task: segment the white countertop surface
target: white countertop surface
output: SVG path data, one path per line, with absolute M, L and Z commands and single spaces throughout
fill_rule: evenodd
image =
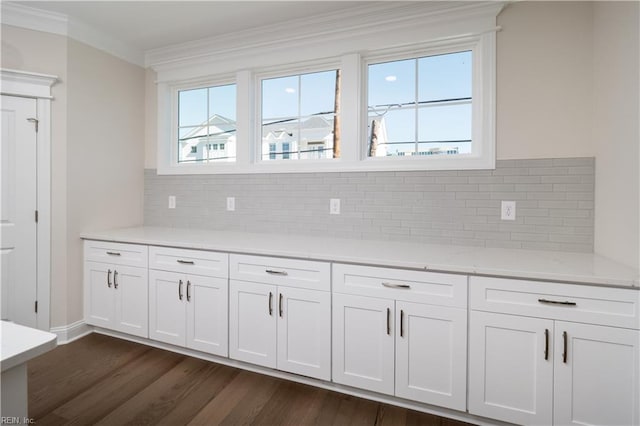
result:
M 81 237 L 85 239 L 209 250 L 330 261 L 470 274 L 615 286 L 638 288 L 640 281 L 640 271 L 595 254 L 456 246 L 369 240 L 360 240 L 304 236 L 156 227 L 138 227 L 82 233 Z
M 5 371 L 38 356 L 55 348 L 57 344 L 57 335 L 40 330 L 4 321 L 0 321 L 1 344 L 0 349 L 1 363 L 1 371 Z

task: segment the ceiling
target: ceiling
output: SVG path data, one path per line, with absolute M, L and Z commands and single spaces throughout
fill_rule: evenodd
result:
M 367 1 L 343 1 L 33 1 L 13 2 L 26 6 L 64 14 L 69 18 L 90 26 L 119 40 L 141 51 L 145 51 L 174 44 L 281 23 L 283 25 L 292 20 L 337 12 L 356 7 L 366 7 Z

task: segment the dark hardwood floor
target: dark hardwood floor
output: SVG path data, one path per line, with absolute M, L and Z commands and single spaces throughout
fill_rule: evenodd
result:
M 29 415 L 40 425 L 189 425 L 248 424 L 271 425 L 417 425 L 460 426 L 464 423 L 338 393 L 242 370 L 98 334 L 93 334 L 61 347 L 28 362 L 29 396 Z

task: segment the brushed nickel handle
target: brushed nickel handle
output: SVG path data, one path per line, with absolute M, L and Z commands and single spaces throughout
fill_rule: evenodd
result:
M 283 295 L 281 292 L 279 295 L 279 315 L 282 319 L 283 315 Z
M 274 270 L 270 269 L 266 269 L 265 272 L 269 274 L 278 275 L 288 276 L 288 272 L 286 271 Z
M 117 278 L 118 274 L 117 270 L 114 270 L 113 275 L 113 284 L 115 289 L 119 288 L 118 287 Z
M 401 284 L 385 282 L 380 283 L 385 287 L 389 288 L 406 289 L 410 289 L 411 287 L 410 285 L 406 284 Z
M 404 326 L 404 312 L 402 309 L 400 312 L 400 337 L 404 337 L 404 334 L 403 330 Z
M 568 351 L 568 336 L 566 331 L 564 331 L 563 334 L 563 356 L 562 354 L 563 359 L 563 363 L 567 363 Z
M 109 288 L 111 288 L 111 275 L 112 271 L 109 269 L 108 268 L 107 283 Z
M 269 314 L 271 317 L 273 310 L 272 301 L 273 297 L 273 293 L 271 292 L 269 292 L 269 299 L 268 306 Z
M 390 321 L 390 308 L 387 308 L 387 335 L 389 335 L 391 334 Z
M 193 265 L 195 264 L 194 261 L 186 261 L 188 260 L 177 259 L 177 262 L 181 264 Z
M 180 278 L 178 288 L 178 292 L 179 300 L 182 300 L 183 298 L 182 288 L 183 282 Z
M 545 342 L 544 359 L 547 360 L 548 360 L 549 348 L 549 330 L 547 329 L 545 329 Z
M 121 256 L 121 253 L 117 252 L 107 251 L 106 253 L 107 255 L 116 256 Z
M 189 280 L 187 281 L 186 294 L 187 300 L 189 303 L 191 299 L 190 290 L 191 284 Z
M 563 305 L 570 306 L 575 306 L 577 305 L 576 302 L 564 301 L 557 301 L 545 299 L 538 299 L 538 303 L 549 304 Z

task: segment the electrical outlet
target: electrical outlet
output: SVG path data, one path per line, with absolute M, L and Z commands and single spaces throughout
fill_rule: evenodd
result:
M 171 194 L 168 198 L 168 208 L 171 209 L 175 209 L 176 207 L 176 197 L 172 195 Z
M 502 201 L 501 206 L 501 220 L 515 220 L 516 218 L 516 202 L 514 201 Z
M 227 211 L 235 211 L 235 197 L 227 197 L 226 202 L 226 207 Z
M 330 199 L 330 214 L 336 215 L 340 214 L 340 199 Z

